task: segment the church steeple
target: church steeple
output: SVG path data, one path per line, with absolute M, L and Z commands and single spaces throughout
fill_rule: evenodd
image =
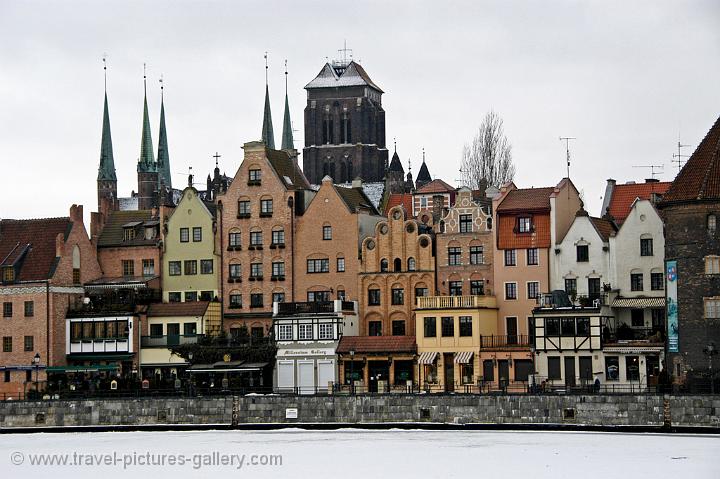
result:
M 424 147 L 422 152 L 423 158 L 422 164 L 418 173 L 416 180 L 416 188 L 419 189 L 424 185 L 432 181 L 425 159 L 425 152 Z
M 164 86 L 162 76 L 160 80 L 161 86 L 161 109 L 160 120 L 159 139 L 157 159 L 157 167 L 159 175 L 159 181 L 169 188 L 173 187 L 171 181 L 170 163 L 166 131 L 164 107 Z
M 282 139 L 281 150 L 294 150 L 294 143 L 292 129 L 292 125 L 290 117 L 288 96 L 287 81 L 287 59 L 285 62 L 285 105 L 283 125 Z
M 98 212 L 106 215 L 109 210 L 117 208 L 117 180 L 114 159 L 110 125 L 107 95 L 107 72 L 106 59 L 103 57 L 104 69 L 104 105 L 101 144 L 100 159 L 97 180 L 97 188 Z
M 144 73 L 144 100 L 143 121 L 141 143 L 141 151 L 138 166 L 138 172 L 153 172 L 157 171 L 157 165 L 154 157 L 150 125 L 147 102 L 146 81 L 146 76 Z
M 262 140 L 268 148 L 275 149 L 273 128 L 272 123 L 271 111 L 269 98 L 268 75 L 267 52 L 265 54 L 266 84 L 265 101 L 264 110 L 262 132 Z

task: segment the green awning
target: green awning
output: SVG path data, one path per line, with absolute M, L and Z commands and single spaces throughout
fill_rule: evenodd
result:
M 105 361 L 129 360 L 134 357 L 134 353 L 107 353 L 105 354 L 71 354 L 67 355 L 67 360 L 80 361 L 84 361 L 91 360 L 96 361 L 100 360 Z
M 84 373 L 104 371 L 115 371 L 118 369 L 117 365 L 93 365 L 91 366 L 75 366 L 53 367 L 49 367 L 45 370 L 49 373 Z

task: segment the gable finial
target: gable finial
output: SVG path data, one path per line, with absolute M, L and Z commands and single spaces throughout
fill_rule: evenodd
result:
M 144 86 L 145 96 L 146 94 L 146 63 L 143 63 L 143 74 Z
M 393 138 L 394 144 L 394 151 L 396 154 L 397 148 L 397 144 L 396 137 Z
M 287 63 L 287 59 L 284 60 L 285 70 L 285 90 L 287 96 L 288 88 L 288 74 Z
M 107 55 L 108 54 L 104 53 L 102 59 L 103 63 L 104 75 L 104 85 L 105 93 L 107 93 L 107 66 L 106 61 Z
M 161 74 L 159 80 L 161 91 L 161 103 L 164 99 L 164 83 L 163 74 Z
M 425 163 L 425 150 L 423 146 L 422 151 L 423 163 Z
M 268 84 L 268 53 L 266 50 L 264 56 L 265 61 L 265 65 L 266 81 L 266 87 Z

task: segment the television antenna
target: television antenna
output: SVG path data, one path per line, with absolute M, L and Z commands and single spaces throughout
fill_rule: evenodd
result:
M 664 165 L 662 164 L 660 165 L 633 165 L 632 168 L 650 168 L 651 170 L 651 178 L 654 179 L 656 174 L 658 175 L 662 173 L 663 173 Z M 655 169 L 657 169 L 662 170 L 656 173 Z
M 673 154 L 673 158 L 672 162 L 677 163 L 678 171 L 680 171 L 685 161 L 684 162 L 683 158 L 689 158 L 690 155 L 682 154 L 682 148 L 686 148 L 692 146 L 690 145 L 682 144 L 678 136 L 677 148 L 678 150 L 677 154 Z
M 576 139 L 576 137 L 559 137 L 560 141 L 565 141 L 566 145 L 566 150 L 567 172 L 567 177 L 569 180 L 570 176 L 570 159 L 569 142 Z

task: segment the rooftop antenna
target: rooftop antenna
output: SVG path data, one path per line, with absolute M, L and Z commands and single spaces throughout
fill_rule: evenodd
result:
M 634 165 L 631 167 L 636 168 L 650 168 L 651 170 L 651 178 L 654 179 L 656 174 L 658 175 L 662 173 L 663 173 L 664 165 L 662 164 L 660 165 Z M 657 169 L 662 170 L 656 173 L 655 169 Z
M 569 180 L 570 176 L 570 156 L 569 145 L 569 141 L 577 139 L 574 137 L 559 137 L 560 141 L 565 141 L 566 143 L 566 150 L 567 172 L 567 177 Z
M 678 168 L 678 172 L 680 171 L 684 163 L 683 158 L 689 158 L 689 155 L 682 154 L 681 148 L 691 147 L 691 145 L 682 144 L 680 140 L 680 135 L 678 135 L 678 140 L 677 144 L 678 152 L 677 154 L 673 154 L 673 158 L 672 162 L 677 163 Z
M 104 84 L 105 92 L 107 89 L 107 66 L 106 61 L 107 55 L 105 52 L 103 55 L 102 62 L 103 60 L 104 78 Z
M 342 61 L 343 65 L 347 65 L 348 64 L 347 57 L 347 53 L 350 52 L 350 57 L 352 60 L 352 49 L 348 49 L 346 40 L 344 40 L 343 48 L 338 50 L 338 51 L 342 56 Z

